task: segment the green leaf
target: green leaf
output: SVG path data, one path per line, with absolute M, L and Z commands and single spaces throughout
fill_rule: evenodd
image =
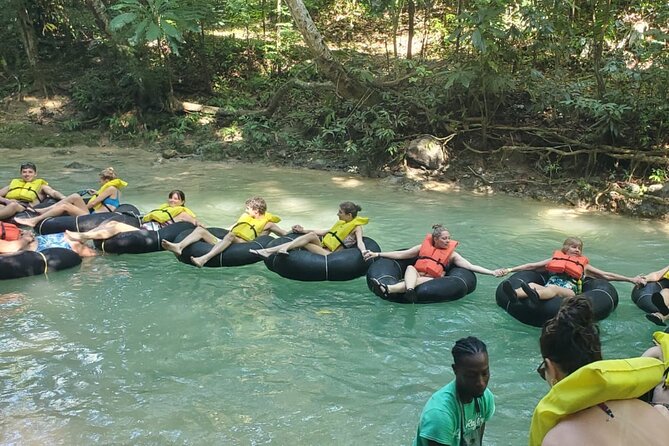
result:
M 119 15 L 112 19 L 110 23 L 110 27 L 112 31 L 116 31 L 133 22 L 138 18 L 136 13 L 129 12 L 127 13 L 123 13 Z
M 161 38 L 162 33 L 161 28 L 155 23 L 151 22 L 148 27 L 146 33 L 146 41 L 153 41 L 159 39 L 160 36 Z
M 485 41 L 483 38 L 479 29 L 476 29 L 472 34 L 472 45 L 478 50 L 482 53 L 486 53 L 487 46 Z
M 137 45 L 141 42 L 144 41 L 144 37 L 146 29 L 150 21 L 147 17 L 138 24 L 134 30 L 135 32 L 132 38 L 129 39 L 132 46 Z
M 180 42 L 183 42 L 183 38 L 181 32 L 174 26 L 168 22 L 163 22 L 162 25 L 163 30 L 167 36 L 175 39 Z

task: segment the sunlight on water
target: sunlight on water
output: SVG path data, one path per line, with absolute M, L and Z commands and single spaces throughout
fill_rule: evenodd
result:
M 267 271 L 262 263 L 237 268 L 199 269 L 178 263 L 167 252 L 142 255 L 106 256 L 85 260 L 81 267 L 40 277 L 0 282 L 0 444 L 381 444 L 410 445 L 422 407 L 431 393 L 452 379 L 450 350 L 455 340 L 466 335 L 480 336 L 488 345 L 491 361 L 491 387 L 497 398 L 497 413 L 486 429 L 486 445 L 525 445 L 532 410 L 547 388 L 534 371 L 540 360 L 537 329 L 520 324 L 496 306 L 493 295 L 499 280 L 479 275 L 477 291 L 457 302 L 417 306 L 393 304 L 380 300 L 367 290 L 364 278 L 342 283 L 304 283 L 289 281 Z M 16 174 L 21 161 L 33 160 L 51 185 L 67 194 L 96 184 L 98 170 L 111 165 L 130 183 L 122 198 L 146 212 L 165 202 L 168 191 L 177 187 L 186 191 L 188 204 L 206 224 L 227 227 L 243 212 L 245 199 L 259 194 L 268 201 L 269 211 L 282 217 L 282 227 L 300 224 L 309 228 L 328 228 L 334 223 L 339 202 L 349 200 L 360 204 L 371 221 L 364 232 L 387 250 L 417 245 L 435 223 L 444 223 L 460 243 L 459 252 L 474 263 L 493 268 L 548 258 L 569 234 L 585 238 L 585 252 L 596 267 L 629 275 L 655 270 L 667 263 L 667 224 L 584 212 L 528 200 L 437 191 L 407 192 L 385 180 L 369 180 L 346 174 L 188 160 L 157 161 L 157 156 L 134 149 L 76 149 L 67 154 L 40 154 L 38 150 L 0 150 L 0 172 L 5 184 Z M 615 283 L 621 299 L 617 311 L 601 324 L 605 357 L 633 356 L 644 350 L 654 329 L 630 300 L 631 284 Z M 74 160 L 89 168 L 64 168 Z

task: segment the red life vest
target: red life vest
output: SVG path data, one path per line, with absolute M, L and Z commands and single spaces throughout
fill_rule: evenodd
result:
M 20 229 L 16 225 L 8 223 L 0 222 L 0 240 L 10 241 L 14 241 L 20 239 Z
M 577 280 L 583 278 L 586 266 L 589 262 L 588 258 L 584 256 L 571 256 L 566 254 L 559 250 L 558 250 L 553 253 L 553 258 L 546 266 L 546 270 L 552 273 L 565 274 Z
M 458 242 L 450 239 L 445 249 L 439 249 L 434 246 L 432 242 L 432 235 L 428 234 L 425 238 L 419 250 L 419 256 L 414 266 L 418 271 L 435 278 L 438 278 L 443 276 L 452 254 L 455 250 Z

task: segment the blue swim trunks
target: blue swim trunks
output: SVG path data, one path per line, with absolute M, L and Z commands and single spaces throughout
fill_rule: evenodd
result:
M 551 275 L 546 284 L 546 286 L 553 285 L 572 290 L 576 295 L 578 292 L 578 285 L 576 281 L 572 278 L 568 276 L 560 275 Z
M 41 235 L 34 237 L 37 242 L 37 247 L 36 252 L 40 252 L 50 248 L 63 248 L 67 249 L 72 250 L 71 246 L 65 238 L 65 233 L 54 233 L 56 234 Z

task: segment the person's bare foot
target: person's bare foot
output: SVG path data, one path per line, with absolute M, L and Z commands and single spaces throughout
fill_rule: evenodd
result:
M 181 255 L 183 250 L 179 248 L 178 244 L 173 243 L 166 240 L 162 240 L 161 245 L 164 249 L 173 253 L 177 255 Z
M 89 239 L 82 233 L 66 230 L 65 232 L 69 238 L 75 241 L 81 242 L 85 242 Z
M 33 218 L 22 218 L 18 217 L 20 218 L 14 218 L 14 220 L 16 224 L 26 226 L 33 227 L 37 224 L 36 223 Z
M 281 255 L 285 255 L 285 256 L 289 255 L 289 251 L 286 249 L 282 249 L 278 251 L 277 250 L 276 254 Z
M 268 250 L 264 249 L 249 249 L 249 252 L 253 254 L 264 258 L 268 258 L 271 254 L 266 251 Z
M 192 264 L 198 267 L 198 268 L 202 268 L 206 262 L 201 260 L 201 257 L 195 257 L 191 256 L 190 259 Z

